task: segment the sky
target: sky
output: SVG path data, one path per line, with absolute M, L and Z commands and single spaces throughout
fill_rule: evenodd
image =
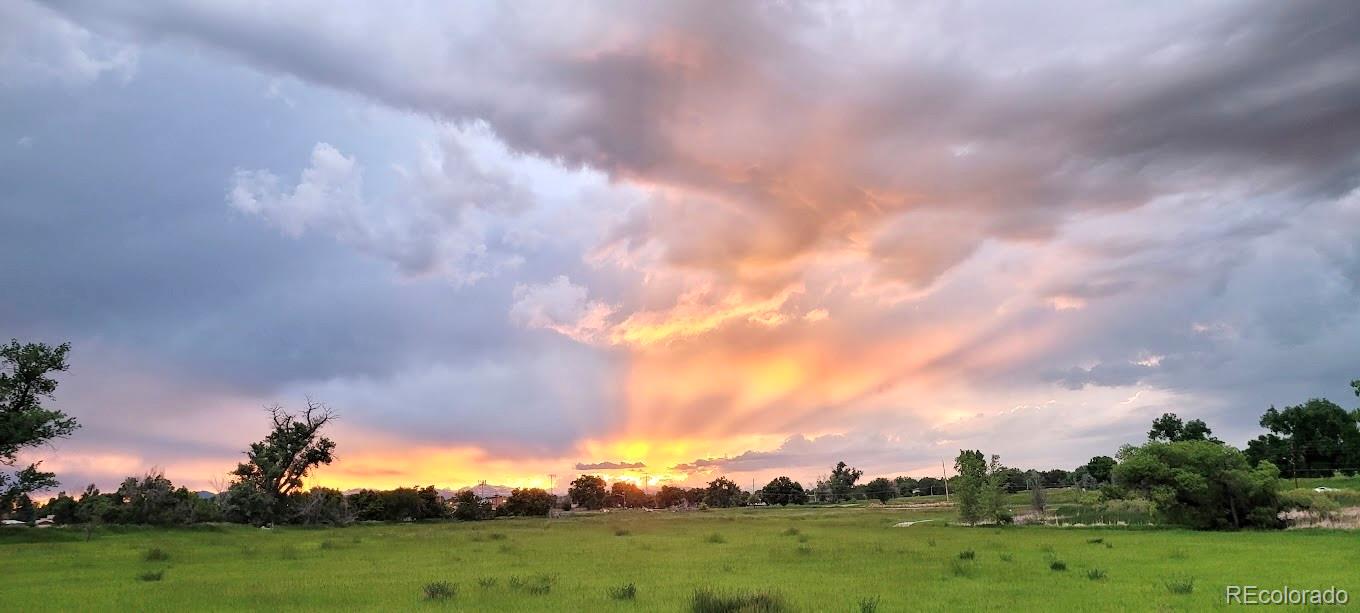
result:
M 32 453 L 71 490 L 157 469 L 190 488 L 217 488 L 267 426 L 266 405 L 300 408 L 309 397 L 336 410 L 337 461 L 316 471 L 310 483 L 342 488 L 490 484 L 544 487 L 587 473 L 648 484 L 699 484 L 723 474 L 745 486 L 785 474 L 809 482 L 843 459 L 871 476 L 934 475 L 964 447 L 999 454 L 1009 466 L 1070 469 L 1140 439 L 1163 411 L 1205 420 L 1222 439 L 1238 445 L 1257 434 L 1262 411 L 1322 396 L 1353 406 L 1348 382 L 1360 373 L 1360 10 L 1347 2 L 969 2 L 403 3 L 15 0 L 0 8 L 0 338 L 73 344 L 54 402 L 83 425 L 73 437 Z

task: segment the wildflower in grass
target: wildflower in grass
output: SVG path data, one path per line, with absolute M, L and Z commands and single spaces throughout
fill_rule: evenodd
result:
M 425 584 L 422 589 L 425 599 L 430 600 L 446 600 L 457 595 L 457 586 L 447 581 L 438 581 Z
M 1067 570 L 1067 566 L 1065 562 L 1061 560 L 1053 560 L 1049 566 L 1051 570 L 1060 572 Z

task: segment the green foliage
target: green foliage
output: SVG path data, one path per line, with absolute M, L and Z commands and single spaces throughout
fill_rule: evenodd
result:
M 1094 581 L 1099 581 L 1107 578 L 1107 571 L 1100 568 L 1092 568 L 1087 570 L 1087 579 Z
M 0 467 L 14 467 L 20 451 L 41 446 L 55 439 L 69 437 L 79 426 L 75 419 L 58 410 L 46 408 L 42 402 L 51 399 L 58 384 L 50 375 L 67 370 L 66 357 L 71 345 L 65 344 L 54 347 L 41 343 L 20 344 L 16 339 L 0 346 Z M 0 515 L 5 514 L 20 497 L 32 492 L 48 489 L 59 485 L 54 474 L 38 470 L 38 462 L 14 472 L 0 472 Z
M 897 488 L 897 495 L 903 497 L 915 496 L 914 492 L 918 487 L 918 481 L 914 478 L 903 476 L 898 476 L 893 480 L 894 484 Z
M 726 538 L 720 533 L 714 532 L 709 535 L 705 538 L 705 542 L 716 544 L 722 544 L 727 542 Z
M 720 477 L 708 483 L 704 495 L 703 502 L 712 508 L 723 508 L 737 506 L 742 503 L 742 491 L 736 483 L 724 477 Z
M 650 507 L 652 503 L 651 498 L 640 488 L 636 485 L 626 481 L 617 481 L 611 484 L 610 492 L 606 500 L 607 506 L 615 508 L 641 508 Z
M 607 492 L 604 479 L 594 475 L 581 475 L 571 483 L 568 493 L 569 497 L 573 503 L 590 510 L 597 510 L 604 507 L 607 497 Z
M 1260 419 L 1260 425 L 1270 431 L 1248 443 L 1246 454 L 1253 464 L 1264 462 L 1273 463 L 1287 474 L 1318 475 L 1341 469 L 1348 473 L 1360 465 L 1360 427 L 1355 416 L 1338 405 L 1325 399 L 1311 399 L 1300 405 L 1286 407 L 1282 412 L 1271 406 Z
M 526 577 L 512 576 L 507 583 L 512 590 L 519 591 L 531 595 L 539 596 L 548 594 L 551 590 L 556 581 L 556 577 L 552 575 L 542 574 Z
M 965 578 L 973 578 L 977 573 L 977 566 L 971 560 L 955 559 L 950 560 L 949 566 L 950 572 L 953 576 Z
M 314 525 L 326 524 L 333 525 L 347 525 L 356 519 L 356 515 L 352 509 L 351 499 L 338 490 L 329 488 L 315 487 L 305 492 L 300 492 L 290 495 L 288 502 L 288 518 L 291 523 Z M 442 509 L 443 505 L 439 502 L 436 493 L 433 504 Z M 354 494 L 354 497 L 362 497 L 367 490 Z M 433 510 L 434 516 L 444 516 L 437 510 Z M 424 501 L 424 497 L 417 495 L 417 499 Z M 433 494 L 432 486 L 429 491 Z
M 440 601 L 449 599 L 457 596 L 457 586 L 447 581 L 438 581 L 425 584 L 422 588 L 422 592 L 426 600 L 431 600 Z
M 957 556 L 958 559 L 963 560 L 973 560 L 975 557 L 975 553 L 972 549 L 968 549 L 960 552 Z
M 1077 471 L 1088 475 L 1096 484 L 1109 482 L 1112 478 L 1112 474 L 1117 462 L 1114 458 L 1107 456 L 1095 456 Z
M 865 487 L 865 493 L 868 498 L 875 499 L 885 502 L 897 496 L 899 491 L 897 486 L 893 481 L 880 477 L 869 482 Z
M 835 466 L 826 482 L 831 502 L 837 502 L 848 499 L 857 481 L 862 475 L 862 471 L 849 466 L 842 461 Z
M 1195 440 L 1216 442 L 1220 442 L 1212 436 L 1212 431 L 1202 420 L 1196 419 L 1184 422 L 1176 415 L 1172 413 L 1165 413 L 1160 417 L 1156 419 L 1148 433 L 1148 440 L 1162 442 L 1195 441 Z
M 689 610 L 693 613 L 783 613 L 789 609 L 782 596 L 774 592 L 722 591 L 709 588 L 700 588 L 693 593 Z
M 958 475 L 954 487 L 954 496 L 957 506 L 960 520 L 974 526 L 983 519 L 982 497 L 986 482 L 986 461 L 982 453 L 976 450 L 961 450 L 955 462 L 955 469 Z
M 159 547 L 155 547 L 146 551 L 142 558 L 146 561 L 164 561 L 169 559 L 169 554 Z
M 1118 484 L 1152 501 L 1165 519 L 1169 522 L 1199 529 L 1218 529 L 1279 526 L 1278 470 L 1270 462 L 1263 462 L 1256 468 L 1252 468 L 1243 454 L 1231 446 L 1205 441 L 1168 442 L 1151 442 L 1129 451 L 1113 473 Z
M 1059 560 L 1052 560 L 1049 565 L 1050 570 L 1055 571 L 1062 572 L 1067 570 L 1067 565 L 1065 561 Z
M 513 490 L 501 509 L 504 514 L 514 516 L 548 516 L 556 497 L 541 488 L 518 488 Z
M 637 589 L 635 583 L 628 583 L 619 586 L 609 587 L 606 591 L 610 599 L 617 600 L 634 600 L 636 597 Z
M 878 610 L 880 600 L 878 596 L 871 597 L 861 597 L 857 603 L 860 613 L 876 613 Z
M 476 521 L 492 519 L 495 514 L 490 502 L 477 496 L 473 490 L 467 489 L 458 493 L 454 499 L 454 509 L 452 513 L 452 518 L 464 521 Z
M 780 476 L 770 481 L 761 491 L 761 499 L 768 504 L 785 506 L 791 504 L 801 505 L 807 502 L 808 496 L 802 485 L 786 476 Z

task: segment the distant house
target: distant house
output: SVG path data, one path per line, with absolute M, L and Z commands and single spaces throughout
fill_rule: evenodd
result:
M 493 509 L 498 509 L 505 504 L 508 499 L 507 497 L 497 493 L 486 499 Z

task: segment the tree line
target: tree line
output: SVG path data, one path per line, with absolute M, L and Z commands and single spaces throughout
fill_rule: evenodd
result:
M 554 507 L 591 509 L 618 508 L 721 507 L 823 503 L 954 493 L 962 522 L 973 524 L 1011 521 L 1002 497 L 1007 492 L 1030 491 L 1035 509 L 1043 511 L 1046 488 L 1070 486 L 1098 491 L 1103 501 L 1140 501 L 1152 504 L 1166 521 L 1198 528 L 1278 527 L 1281 509 L 1325 506 L 1327 501 L 1283 491 L 1281 476 L 1353 474 L 1360 470 L 1360 409 L 1349 411 L 1326 399 L 1315 399 L 1279 410 L 1271 406 L 1258 422 L 1266 431 L 1239 450 L 1218 440 L 1204 421 L 1167 413 L 1154 420 L 1143 445 L 1125 445 L 1112 456 L 1097 456 L 1073 470 L 1022 470 L 1004 466 L 997 455 L 986 456 L 979 450 L 960 450 L 951 478 L 880 477 L 860 484 L 863 472 L 841 461 L 809 488 L 786 476 L 775 477 L 759 490 L 747 491 L 723 475 L 698 488 L 665 485 L 652 494 L 627 481 L 608 482 L 598 475 L 582 475 L 573 481 L 564 500 L 540 488 L 515 489 L 498 507 L 466 489 L 446 501 L 433 486 L 346 492 L 325 488 L 302 489 L 309 472 L 333 461 L 336 444 L 322 433 L 337 417 L 326 405 L 309 400 L 296 414 L 277 406 L 268 408 L 271 430 L 263 440 L 250 444 L 224 492 L 207 496 L 174 485 L 159 472 L 125 479 L 115 491 L 102 492 L 92 484 L 76 497 L 62 492 L 39 509 L 28 494 L 58 486 L 55 474 L 40 470 L 39 461 L 17 469 L 19 453 L 71 435 L 80 426 L 72 416 L 45 406 L 58 387 L 53 375 L 67 370 L 68 345 L 11 342 L 0 347 L 0 465 L 10 470 L 0 470 L 0 517 L 31 521 L 39 515 L 51 515 L 57 523 L 187 524 L 208 520 L 265 525 L 280 523 L 310 524 L 433 519 L 481 520 L 499 516 L 546 516 Z M 1350 383 L 1360 397 L 1359 380 Z

